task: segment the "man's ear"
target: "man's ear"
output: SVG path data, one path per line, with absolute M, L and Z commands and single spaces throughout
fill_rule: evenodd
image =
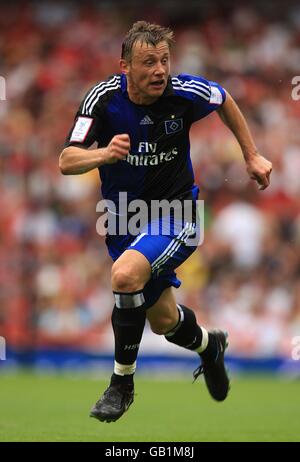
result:
M 129 72 L 129 65 L 127 61 L 128 60 L 122 59 L 120 59 L 120 67 L 121 73 L 126 74 Z

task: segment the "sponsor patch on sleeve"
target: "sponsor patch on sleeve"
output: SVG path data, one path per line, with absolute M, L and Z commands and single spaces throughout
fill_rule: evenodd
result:
M 93 120 L 92 118 L 82 117 L 78 117 L 78 118 L 75 125 L 71 135 L 70 141 L 79 142 L 83 142 L 85 139 L 87 135 L 92 124 Z
M 213 104 L 217 104 L 221 105 L 223 102 L 223 100 L 222 95 L 220 91 L 217 87 L 211 86 L 211 92 L 210 103 Z

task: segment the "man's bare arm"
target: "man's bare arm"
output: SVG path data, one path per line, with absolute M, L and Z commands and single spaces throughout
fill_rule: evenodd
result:
M 130 148 L 130 140 L 127 134 L 115 135 L 107 147 L 91 150 L 84 149 L 76 146 L 70 146 L 64 149 L 60 155 L 59 160 L 59 167 L 62 173 L 66 175 L 71 175 L 82 174 L 106 164 L 112 164 L 124 159 L 125 159 L 129 152 Z
M 224 103 L 217 112 L 224 123 L 234 134 L 241 147 L 246 164 L 247 171 L 251 179 L 256 180 L 259 185 L 259 189 L 263 190 L 270 185 L 270 176 L 272 169 L 272 163 L 260 154 L 257 149 L 247 123 L 243 115 L 235 102 L 229 93 L 226 91 L 226 99 Z

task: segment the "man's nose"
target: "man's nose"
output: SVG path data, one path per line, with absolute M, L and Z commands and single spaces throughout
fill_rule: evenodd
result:
M 165 72 L 164 66 L 160 63 L 158 63 L 155 68 L 155 74 L 158 75 L 163 75 Z

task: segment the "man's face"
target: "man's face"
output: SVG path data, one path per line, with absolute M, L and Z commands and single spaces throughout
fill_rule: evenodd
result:
M 132 51 L 132 56 L 130 62 L 122 59 L 120 63 L 122 72 L 127 75 L 128 87 L 128 93 L 131 100 L 138 104 L 151 104 L 157 100 L 163 93 L 167 85 L 168 77 L 170 73 L 170 52 L 168 44 L 164 41 L 160 42 L 155 46 L 149 45 L 138 41 L 134 45 Z

